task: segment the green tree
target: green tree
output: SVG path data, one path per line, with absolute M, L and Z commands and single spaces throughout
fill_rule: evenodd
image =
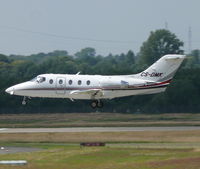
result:
M 199 68 L 200 66 L 200 50 L 196 49 L 192 51 L 188 56 L 184 67 L 187 68 Z
M 129 50 L 126 55 L 127 62 L 131 64 L 135 64 L 135 53 L 134 55 L 133 51 Z
M 0 62 L 9 62 L 8 58 L 6 56 L 2 54 L 0 54 Z
M 86 62 L 90 64 L 91 65 L 95 65 L 97 61 L 96 60 L 96 52 L 94 48 L 86 47 L 88 48 L 85 48 L 75 54 L 75 58 L 76 57 L 78 62 Z
M 94 48 L 86 47 L 88 48 L 85 48 L 75 54 L 76 57 L 83 58 L 87 58 L 94 57 L 96 54 L 96 52 Z
M 182 47 L 184 43 L 178 39 L 176 35 L 172 33 L 168 30 L 162 29 L 160 29 L 153 32 L 153 30 L 150 34 L 149 38 L 143 44 L 140 50 L 139 57 L 140 55 L 139 62 L 142 64 L 146 64 L 149 66 L 161 57 L 166 54 L 182 54 L 183 52 L 184 51 L 180 48 Z

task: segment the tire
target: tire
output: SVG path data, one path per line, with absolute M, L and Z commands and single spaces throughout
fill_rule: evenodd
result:
M 22 105 L 26 105 L 26 101 L 22 101 Z
M 103 102 L 99 100 L 97 103 L 97 106 L 98 108 L 102 108 L 103 106 Z
M 90 105 L 94 110 L 97 106 L 97 101 L 92 101 Z

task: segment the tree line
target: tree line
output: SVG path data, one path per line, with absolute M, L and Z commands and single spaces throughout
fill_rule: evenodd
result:
M 7 56 L 0 53 L 0 113 L 36 113 L 49 112 L 53 113 L 58 112 L 90 112 L 94 111 L 89 105 L 90 101 L 80 100 L 73 102 L 68 99 L 54 99 L 32 98 L 25 107 L 21 105 L 22 97 L 16 96 L 11 96 L 5 92 L 5 89 L 15 84 L 27 81 L 40 74 L 48 73 L 75 74 L 80 71 L 83 74 L 119 75 L 135 74 L 142 71 L 161 57 L 166 54 L 182 54 L 185 52 L 181 49 L 184 45 L 182 41 L 178 39 L 176 35 L 165 29 L 159 29 L 161 30 L 152 31 L 149 37 L 142 45 L 139 53 L 136 54 L 130 50 L 125 53 L 117 55 L 110 54 L 107 56 L 97 55 L 95 49 L 90 47 L 85 48 L 73 55 L 71 55 L 66 51 L 57 50 L 49 53 L 41 53 L 28 56 L 16 55 L 11 55 Z M 200 97 L 200 50 L 197 49 L 188 54 L 186 59 L 177 73 L 173 81 L 165 92 L 159 94 L 139 96 L 133 96 L 104 101 L 105 105 L 103 109 L 97 111 L 110 112 L 133 113 L 181 113 L 185 112 L 196 113 L 200 112 L 199 95 Z

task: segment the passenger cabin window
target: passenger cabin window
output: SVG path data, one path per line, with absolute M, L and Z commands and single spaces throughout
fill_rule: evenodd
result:
M 43 83 L 46 79 L 45 77 L 38 76 L 36 81 L 39 83 Z
M 86 82 L 88 84 L 86 85 L 90 85 L 91 82 L 89 80 Z
M 78 85 L 81 85 L 82 81 L 81 83 L 81 80 L 78 80 Z
M 73 81 L 71 80 L 69 80 L 68 84 L 69 82 L 69 85 L 72 85 Z
M 53 84 L 53 80 L 51 78 L 49 81 L 50 84 Z
M 59 84 L 63 84 L 63 80 L 60 79 L 59 82 Z

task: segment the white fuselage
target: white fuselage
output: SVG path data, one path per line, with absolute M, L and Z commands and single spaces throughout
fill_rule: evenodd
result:
M 161 58 L 151 66 L 144 71 L 140 73 L 134 75 L 114 76 L 90 75 L 83 75 L 75 74 L 77 75 L 63 74 L 45 74 L 39 75 L 35 78 L 33 80 L 18 84 L 6 89 L 6 92 L 12 95 L 16 95 L 34 97 L 62 98 L 79 99 L 90 99 L 95 100 L 106 99 L 110 99 L 120 97 L 135 95 L 140 95 L 157 93 L 165 91 L 166 88 L 170 83 L 173 77 L 183 61 L 185 57 L 184 55 L 171 55 L 166 55 Z
M 46 74 L 38 76 L 45 77 L 45 81 L 40 83 L 36 81 L 28 81 L 11 87 L 7 89 L 7 92 L 10 92 L 10 94 L 17 95 L 35 97 L 59 98 L 82 99 L 110 99 L 118 97 L 122 97 L 126 96 L 137 95 L 150 94 L 162 92 L 166 89 L 166 85 L 160 85 L 156 83 L 149 83 L 143 80 L 131 78 L 127 76 L 112 76 L 90 75 L 80 75 L 58 74 Z M 102 91 L 102 95 L 97 95 L 92 98 L 90 93 L 78 94 L 73 94 L 74 91 L 85 91 L 93 89 L 98 89 Z

